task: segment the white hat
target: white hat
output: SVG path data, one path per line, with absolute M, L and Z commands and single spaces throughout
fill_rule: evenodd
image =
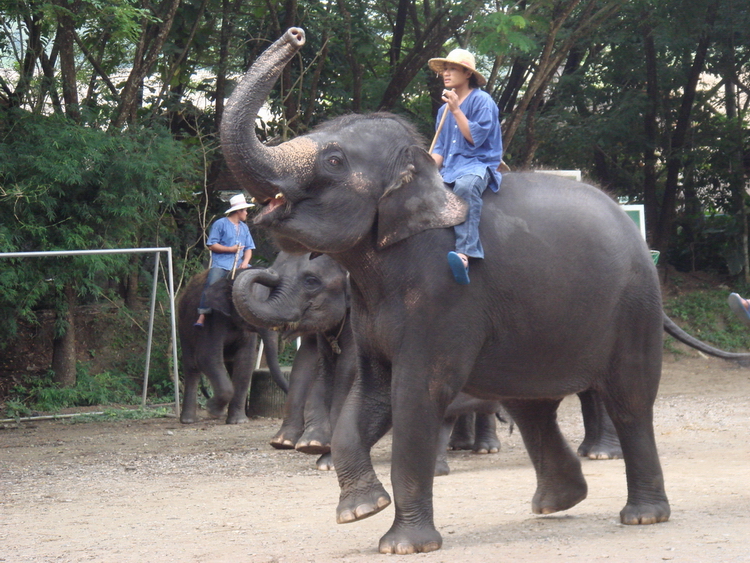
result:
M 443 72 L 447 64 L 455 64 L 463 67 L 471 71 L 475 76 L 480 87 L 486 85 L 487 81 L 480 73 L 476 71 L 475 64 L 475 56 L 470 52 L 463 49 L 455 49 L 450 52 L 446 58 L 433 58 L 428 61 L 429 68 L 438 73 Z
M 248 208 L 254 205 L 251 203 L 247 203 L 244 194 L 240 193 L 235 195 L 231 197 L 230 202 L 230 208 L 224 214 L 229 214 L 235 211 Z

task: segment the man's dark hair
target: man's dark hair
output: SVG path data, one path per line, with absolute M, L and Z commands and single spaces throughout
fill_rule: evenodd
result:
M 476 89 L 480 87 L 479 86 L 478 80 L 475 74 L 473 73 L 472 73 L 469 79 L 469 84 L 470 88 Z

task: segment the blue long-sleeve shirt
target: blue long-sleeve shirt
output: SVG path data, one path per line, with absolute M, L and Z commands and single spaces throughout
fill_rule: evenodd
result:
M 207 242 L 207 247 L 217 243 L 229 247 L 239 244 L 244 247 L 238 261 L 235 253 L 222 253 L 212 252 L 212 267 L 216 267 L 231 271 L 237 260 L 237 267 L 241 262 L 241 257 L 246 249 L 254 249 L 255 245 L 247 224 L 240 222 L 237 226 L 227 217 L 222 217 L 214 222 L 211 228 Z
M 443 156 L 443 164 L 440 172 L 445 183 L 454 183 L 459 177 L 469 174 L 473 174 L 483 177 L 487 169 L 491 172 L 489 187 L 497 193 L 503 176 L 497 170 L 502 158 L 502 140 L 497 107 L 490 95 L 480 89 L 473 89 L 460 105 L 460 108 L 467 118 L 471 135 L 474 141 L 473 145 L 466 140 L 460 130 L 452 113 L 448 113 L 442 130 L 432 151 Z M 446 103 L 438 112 L 436 128 L 447 108 Z

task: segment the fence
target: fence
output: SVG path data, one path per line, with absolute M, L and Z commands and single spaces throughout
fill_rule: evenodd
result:
M 155 253 L 155 262 L 151 298 L 149 323 L 142 393 L 142 407 L 146 407 L 147 388 L 148 384 L 153 333 L 155 309 L 160 257 L 162 252 L 167 253 L 168 271 L 168 290 L 170 306 L 173 371 L 173 378 L 175 402 L 175 413 L 178 418 L 180 409 L 176 327 L 173 266 L 171 247 L 160 247 L 158 248 L 119 249 L 108 249 L 61 251 L 17 252 L 0 253 L 0 258 L 56 257 L 63 256 L 103 254 L 122 254 Z

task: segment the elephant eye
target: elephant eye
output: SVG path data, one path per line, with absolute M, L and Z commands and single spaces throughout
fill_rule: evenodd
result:
M 342 160 L 337 156 L 330 156 L 327 158 L 327 162 L 331 165 L 335 167 L 337 167 L 341 165 L 342 164 Z
M 322 285 L 322 283 L 319 278 L 311 275 L 307 275 L 304 280 L 304 284 L 306 289 L 310 291 L 317 289 Z

